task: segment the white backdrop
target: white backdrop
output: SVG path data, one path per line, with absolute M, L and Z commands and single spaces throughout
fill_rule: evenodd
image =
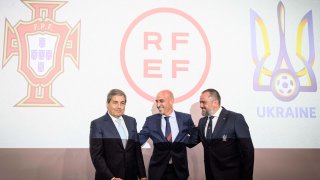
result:
M 279 99 L 270 91 L 258 91 L 253 88 L 256 66 L 252 54 L 252 30 L 250 24 L 251 11 L 258 14 L 266 28 L 268 35 L 270 53 L 265 67 L 271 70 L 275 67 L 281 47 L 280 42 L 277 9 L 279 1 L 272 0 L 256 1 L 217 1 L 213 0 L 191 1 L 166 0 L 162 1 L 132 1 L 127 0 L 107 1 L 92 0 L 88 1 L 69 1 L 55 11 L 54 22 L 67 22 L 71 28 L 79 30 L 79 59 L 79 69 L 68 55 L 62 57 L 63 72 L 52 80 L 52 95 L 63 106 L 57 107 L 34 103 L 29 107 L 16 105 L 27 95 L 29 81 L 18 70 L 22 55 L 22 50 L 27 48 L 18 41 L 18 52 L 8 59 L 2 57 L 6 51 L 9 25 L 18 36 L 17 25 L 22 21 L 29 23 L 33 21 L 32 11 L 23 2 L 15 0 L 9 1 L 0 0 L 0 41 L 2 45 L 0 49 L 2 68 L 0 72 L 0 148 L 83 148 L 88 147 L 90 124 L 92 120 L 101 116 L 106 112 L 105 102 L 108 91 L 113 88 L 123 89 L 128 97 L 126 114 L 136 117 L 140 131 L 146 117 L 152 114 L 153 103 L 150 99 L 161 89 L 171 89 L 178 98 L 175 106 L 175 110 L 192 113 L 194 117 L 201 117 L 198 102 L 201 91 L 207 88 L 215 88 L 221 93 L 223 106 L 228 109 L 242 113 L 245 117 L 250 129 L 255 148 L 320 148 L 319 118 L 320 102 L 319 90 L 300 91 L 296 97 L 287 101 Z M 313 24 L 314 60 L 308 74 L 314 73 L 315 81 L 312 85 L 319 85 L 320 73 L 320 1 L 283 1 L 285 33 L 285 45 L 295 73 L 305 68 L 296 55 L 297 37 L 298 27 L 304 27 L 302 35 L 302 54 L 309 59 L 309 34 L 306 26 L 299 24 L 302 19 L 308 12 L 312 10 L 312 22 L 308 20 L 307 24 Z M 263 46 L 263 34 L 256 24 L 257 43 L 256 47 L 260 59 L 265 50 Z M 172 76 L 172 60 L 180 60 L 177 65 L 176 78 Z M 154 44 L 149 44 L 148 48 L 143 48 L 147 41 L 158 41 L 161 49 Z M 299 86 L 308 82 L 308 77 L 302 77 Z M 144 32 L 152 32 L 156 35 L 145 38 Z M 180 33 L 173 42 L 172 33 Z M 304 109 L 306 113 L 301 113 L 295 109 Z M 158 76 L 162 74 L 161 78 L 153 78 L 152 74 Z M 34 33 L 46 33 L 34 30 Z M 146 66 L 145 62 L 153 62 Z M 126 73 L 124 67 L 128 68 Z

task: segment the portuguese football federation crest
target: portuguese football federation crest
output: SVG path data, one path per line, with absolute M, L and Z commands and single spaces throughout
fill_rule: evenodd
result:
M 52 86 L 53 82 L 60 74 L 64 72 L 64 57 L 70 57 L 78 69 L 79 67 L 79 48 L 80 22 L 73 28 L 66 22 L 57 22 L 55 19 L 55 14 L 58 9 L 63 6 L 66 2 L 38 1 L 22 1 L 26 6 L 32 10 L 32 20 L 28 21 L 19 21 L 14 27 L 6 20 L 5 25 L 5 39 L 4 46 L 2 67 L 4 67 L 11 58 L 13 56 L 18 56 L 18 72 L 22 74 L 28 83 L 27 93 L 26 97 L 16 104 L 16 106 L 40 106 L 55 107 L 63 106 L 52 95 Z

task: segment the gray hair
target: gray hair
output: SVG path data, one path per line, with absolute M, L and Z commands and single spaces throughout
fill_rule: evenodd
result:
M 120 96 L 124 96 L 125 100 L 125 104 L 127 101 L 126 95 L 122 90 L 118 89 L 113 89 L 111 90 L 110 90 L 107 96 L 107 103 L 111 103 L 110 102 L 113 96 L 117 96 L 116 95 Z

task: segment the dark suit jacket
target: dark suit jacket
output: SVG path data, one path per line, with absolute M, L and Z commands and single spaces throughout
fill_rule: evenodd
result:
M 173 143 L 167 141 L 161 129 L 161 114 L 157 114 L 147 117 L 144 125 L 142 129 L 139 134 L 140 143 L 143 144 L 150 138 L 152 139 L 154 146 L 153 153 L 150 160 L 149 167 L 148 180 L 160 180 L 165 172 L 166 168 L 169 163 L 170 158 L 172 158 L 172 162 L 178 177 L 181 180 L 186 180 L 189 175 L 188 167 L 186 146 L 191 147 L 195 146 L 197 142 L 197 136 L 193 137 L 193 140 L 189 135 L 192 131 L 196 130 L 190 114 L 183 113 L 179 112 L 175 112 L 179 130 L 179 132 Z
M 202 143 L 204 148 L 204 152 L 205 170 L 207 180 L 252 180 L 253 173 L 254 157 L 254 149 L 250 135 L 249 129 L 242 114 L 241 114 L 226 110 L 227 109 L 223 108 L 220 114 L 213 133 L 213 139 L 209 140 L 205 139 L 205 128 L 207 120 L 207 117 L 201 118 L 198 125 L 199 131 L 199 137 Z
M 136 120 L 129 116 L 124 115 L 122 116 L 125 122 L 128 132 L 129 137 L 125 149 L 122 143 L 120 136 L 111 118 L 107 112 L 105 115 L 91 122 L 90 133 L 90 153 L 93 164 L 96 170 L 95 179 L 98 180 L 106 180 L 110 179 L 114 177 L 119 177 L 126 180 L 135 180 L 142 177 L 146 177 L 144 164 L 140 144 L 138 140 L 138 136 L 136 128 Z

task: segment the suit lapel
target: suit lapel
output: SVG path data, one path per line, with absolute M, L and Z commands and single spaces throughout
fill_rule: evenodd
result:
M 130 139 L 132 132 L 131 132 L 133 128 L 132 125 L 132 123 L 131 125 L 125 116 L 122 116 L 128 131 L 128 139 Z
M 160 114 L 159 113 L 155 120 L 155 129 L 157 133 L 158 131 L 160 135 L 161 133 L 161 137 L 164 141 L 165 143 L 167 141 L 164 134 L 163 133 L 161 127 L 162 115 Z
M 109 127 L 108 130 L 112 133 L 113 137 L 117 137 L 118 140 L 119 138 L 119 143 L 122 148 L 124 149 L 124 146 L 123 146 L 121 138 L 119 132 L 118 132 L 116 127 L 109 114 L 107 112 L 106 119 L 107 127 Z M 126 125 L 127 127 L 127 124 Z
M 183 123 L 184 119 L 181 119 L 181 117 L 179 113 L 174 112 L 176 116 L 176 119 L 178 126 L 179 131 L 176 138 L 175 138 L 174 142 L 179 142 L 181 138 L 180 137 L 182 133 L 181 133 L 183 129 Z
M 219 134 L 219 130 L 220 132 L 224 123 L 225 125 L 226 120 L 226 116 L 228 113 L 226 109 L 224 108 L 223 108 L 220 114 L 215 127 L 214 130 L 213 137 L 217 136 Z
M 205 140 L 205 134 L 204 130 L 205 132 L 205 127 L 207 120 L 207 116 L 203 117 L 202 117 L 199 122 L 200 122 L 199 125 L 199 129 L 201 137 L 203 137 Z
M 112 133 L 113 137 L 121 138 L 120 137 L 120 136 L 114 124 L 114 123 L 111 118 L 109 114 L 107 112 L 105 120 L 108 130 Z
M 129 123 L 128 119 L 124 116 L 122 116 L 128 131 L 128 139 L 129 140 L 131 136 L 132 138 L 132 131 L 134 128 L 132 123 Z M 126 149 L 128 147 L 128 140 L 127 142 L 126 147 L 123 147 Z M 121 144 L 123 145 L 122 142 Z

